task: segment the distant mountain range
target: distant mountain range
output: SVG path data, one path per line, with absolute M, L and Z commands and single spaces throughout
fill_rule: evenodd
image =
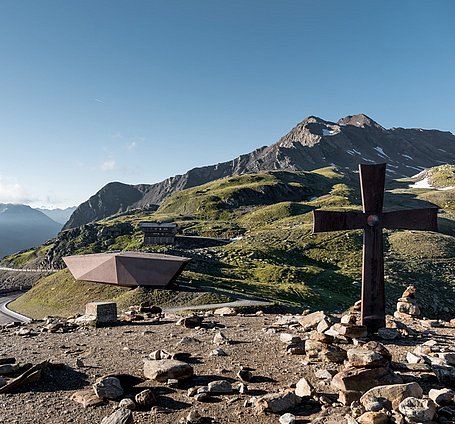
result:
M 76 209 L 77 208 L 75 205 L 74 207 L 70 207 L 63 209 L 58 208 L 52 209 L 41 208 L 37 208 L 35 209 L 43 213 L 53 220 L 63 225 L 67 222 L 71 215 Z
M 63 225 L 56 222 L 40 211 L 25 205 L 5 204 L 0 203 L 0 258 L 6 255 L 35 246 L 39 245 L 45 241 L 56 236 Z
M 127 185 L 119 182 L 109 183 L 74 211 L 64 229 L 72 228 L 135 208 L 150 208 L 163 202 L 168 196 L 176 191 L 197 186 L 223 177 L 247 173 L 271 170 L 312 170 L 331 165 L 335 165 L 341 168 L 356 170 L 359 163 L 378 163 L 387 162 L 389 176 L 395 178 L 412 176 L 427 168 L 446 163 L 455 163 L 455 136 L 449 132 L 433 130 L 394 128 L 386 129 L 364 114 L 343 117 L 335 123 L 312 116 L 305 119 L 273 145 L 260 148 L 248 154 L 242 155 L 231 161 L 192 169 L 183 175 L 177 175 L 155 184 Z

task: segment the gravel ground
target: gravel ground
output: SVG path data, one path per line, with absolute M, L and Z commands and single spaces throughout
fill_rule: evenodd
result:
M 26 324 L 26 328 L 36 331 L 36 336 L 25 338 L 16 334 L 17 328 L 0 328 L 0 359 L 14 356 L 19 363 L 38 363 L 45 360 L 64 365 L 56 366 L 37 383 L 30 385 L 10 394 L 0 394 L 0 423 L 16 424 L 57 423 L 100 423 L 102 418 L 113 412 L 116 402 L 86 409 L 69 399 L 74 391 L 91 385 L 98 377 L 111 373 L 125 373 L 143 376 L 143 360 L 151 352 L 158 349 L 164 349 L 170 352 L 186 352 L 191 353 L 195 376 L 189 384 L 202 386 L 213 380 L 227 379 L 235 385 L 239 381 L 236 375 L 241 366 L 252 367 L 254 379 L 248 384 L 249 393 L 218 396 L 210 403 L 198 402 L 187 395 L 188 385 L 181 388 L 170 388 L 164 384 L 152 381 L 144 382 L 140 386 L 152 388 L 158 396 L 158 405 L 171 409 L 171 413 L 158 413 L 151 411 L 134 411 L 134 423 L 177 423 L 193 409 L 219 423 L 278 423 L 279 415 L 257 415 L 254 408 L 243 405 L 250 397 L 278 391 L 296 383 L 304 375 L 316 386 L 318 394 L 333 394 L 329 384 L 317 380 L 314 374 L 319 369 L 338 369 L 340 365 L 305 362 L 305 356 L 285 355 L 285 345 L 279 340 L 279 332 L 290 329 L 273 329 L 272 324 L 277 319 L 276 315 L 220 317 L 206 317 L 202 329 L 189 329 L 176 325 L 177 316 L 172 315 L 158 323 L 129 323 L 107 328 L 85 328 L 69 333 L 40 333 L 43 323 Z M 393 355 L 393 361 L 403 361 L 407 351 L 413 350 L 413 346 L 431 338 L 454 344 L 453 329 L 443 328 L 427 330 L 416 320 L 413 326 L 419 333 L 419 337 L 384 343 Z M 319 408 L 303 405 L 295 411 L 299 423 L 311 423 L 322 414 Z M 322 411 L 326 423 L 341 423 L 346 412 L 344 407 L 329 407 Z M 210 352 L 217 347 L 212 341 L 216 331 L 221 331 L 231 342 L 220 347 L 228 354 L 224 357 L 210 356 Z M 76 359 L 82 360 L 84 366 L 77 367 Z

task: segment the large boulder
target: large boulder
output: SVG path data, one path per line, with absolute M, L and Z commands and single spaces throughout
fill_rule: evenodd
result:
M 116 399 L 122 396 L 124 392 L 119 379 L 115 377 L 103 377 L 98 380 L 93 386 L 96 396 L 102 399 Z
M 298 403 L 298 399 L 293 389 L 281 392 L 277 393 L 273 393 L 265 395 L 257 399 L 255 406 L 259 412 L 263 412 L 282 413 L 290 410 L 294 408 Z
M 306 315 L 302 316 L 298 318 L 298 320 L 304 331 L 307 331 L 315 329 L 318 325 L 324 318 L 328 318 L 324 311 L 317 311 Z
M 169 379 L 184 380 L 192 377 L 194 373 L 192 366 L 184 362 L 171 359 L 154 360 L 144 359 L 144 376 L 149 379 L 161 382 L 165 382 Z
M 423 394 L 422 389 L 418 383 L 412 382 L 411 383 L 401 384 L 397 384 L 377 386 L 370 389 L 360 398 L 360 401 L 364 407 L 368 410 L 368 405 L 374 402 L 379 398 L 382 402 L 386 400 L 390 407 L 388 409 L 396 410 L 401 402 L 408 397 L 421 398 Z
M 436 412 L 436 408 L 434 402 L 430 399 L 423 399 L 412 397 L 408 397 L 402 401 L 399 405 L 398 409 L 406 418 L 407 422 L 412 423 L 422 423 L 431 422 Z
M 377 386 L 389 384 L 398 384 L 403 382 L 401 377 L 397 375 L 388 367 L 381 367 L 377 368 L 348 368 L 337 373 L 333 378 L 331 384 L 334 389 L 342 391 L 359 391 L 363 392 Z

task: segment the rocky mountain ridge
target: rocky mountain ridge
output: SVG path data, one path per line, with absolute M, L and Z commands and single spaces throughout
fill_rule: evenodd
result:
M 426 168 L 446 163 L 455 163 L 455 135 L 449 132 L 433 130 L 394 128 L 386 129 L 363 113 L 342 118 L 335 123 L 311 116 L 301 122 L 275 144 L 263 147 L 229 161 L 213 165 L 195 168 L 182 175 L 177 175 L 155 184 L 130 185 L 119 183 L 110 183 L 77 208 L 63 228 L 72 228 L 134 208 L 152 208 L 161 203 L 171 194 L 177 191 L 197 186 L 223 177 L 268 170 L 312 170 L 332 165 L 356 171 L 359 163 L 374 163 L 387 162 L 389 176 L 393 178 L 413 176 Z

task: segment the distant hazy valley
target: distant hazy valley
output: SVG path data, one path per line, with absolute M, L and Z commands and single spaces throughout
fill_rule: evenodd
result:
M 8 254 L 39 245 L 45 241 L 56 236 L 75 208 L 59 209 L 50 210 L 48 209 L 35 209 L 25 205 L 9 204 L 0 204 L 0 258 Z

